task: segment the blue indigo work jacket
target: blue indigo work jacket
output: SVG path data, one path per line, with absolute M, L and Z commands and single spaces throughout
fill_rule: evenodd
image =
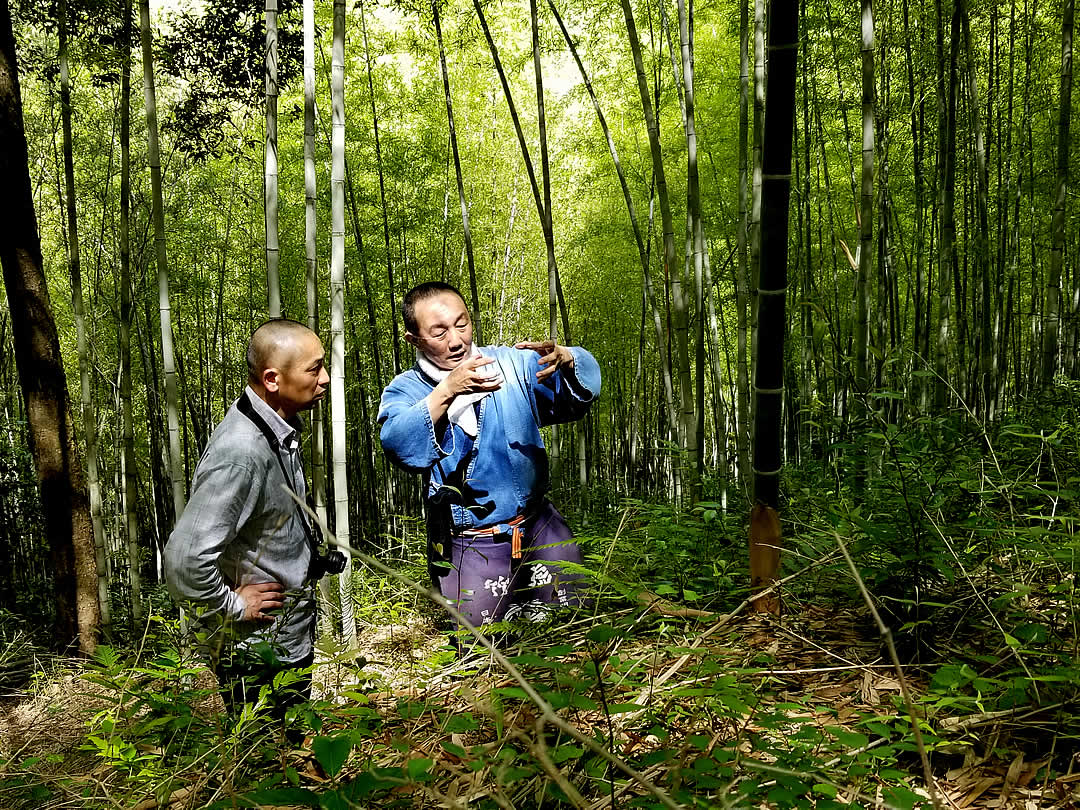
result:
M 482 354 L 494 360 L 503 378 L 502 386 L 479 402 L 477 433 L 475 440 L 445 417 L 433 425 L 426 399 L 437 384 L 416 366 L 396 376 L 383 392 L 378 416 L 381 443 L 389 458 L 401 468 L 424 475 L 425 499 L 450 501 L 454 530 L 498 526 L 538 508 L 548 487 L 548 461 L 539 427 L 573 421 L 583 416 L 602 390 L 599 365 L 589 352 L 579 347 L 569 347 L 574 359 L 574 368 L 562 368 L 543 381 L 537 381 L 539 355 L 534 351 L 499 346 L 483 347 Z

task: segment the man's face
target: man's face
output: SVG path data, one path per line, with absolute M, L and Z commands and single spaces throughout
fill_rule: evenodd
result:
M 324 364 L 325 356 L 321 343 L 315 334 L 301 334 L 294 339 L 291 346 L 283 349 L 281 365 L 277 370 L 276 381 L 279 406 L 289 417 L 300 411 L 312 408 L 316 402 L 323 398 L 330 380 Z
M 417 333 L 406 333 L 407 341 L 418 348 L 439 368 L 452 370 L 471 355 L 473 331 L 471 318 L 463 300 L 452 292 L 446 291 L 415 303 L 414 310 Z

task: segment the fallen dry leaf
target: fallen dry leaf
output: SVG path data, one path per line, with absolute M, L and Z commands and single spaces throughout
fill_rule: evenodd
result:
M 977 782 L 957 804 L 958 807 L 963 808 L 970 807 L 982 794 L 995 785 L 999 783 L 999 779 L 995 777 L 984 777 Z

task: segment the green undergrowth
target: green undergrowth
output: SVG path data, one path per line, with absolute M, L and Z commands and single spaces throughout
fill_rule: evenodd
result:
M 40 677 L 24 703 L 39 705 L 39 726 L 67 719 L 72 733 L 50 737 L 26 728 L 0 736 L 0 806 L 23 807 L 559 807 L 929 807 L 915 721 L 938 791 L 960 790 L 958 773 L 1014 773 L 1011 785 L 1039 807 L 1068 795 L 1078 715 L 1077 500 L 1080 480 L 1080 396 L 1062 386 L 985 433 L 956 418 L 910 420 L 902 427 L 875 420 L 855 439 L 820 447 L 786 478 L 783 614 L 779 620 L 756 616 L 746 607 L 746 513 L 726 512 L 713 500 L 686 509 L 589 493 L 590 515 L 573 515 L 592 581 L 588 607 L 545 624 L 502 628 L 494 637 L 524 683 L 481 648 L 455 655 L 437 609 L 396 580 L 361 571 L 353 586 L 362 639 L 391 627 L 396 632 L 361 655 L 322 641 L 315 700 L 292 709 L 286 725 L 307 735 L 297 747 L 261 701 L 233 719 L 222 714 L 213 679 L 178 651 L 174 623 L 155 617 L 145 638 L 132 647 L 101 647 L 94 662 L 67 665 Z M 394 564 L 416 579 L 424 575 L 418 526 Z M 839 549 L 842 543 L 890 632 L 884 640 Z M 903 664 L 902 679 L 891 664 L 890 642 Z
M 911 756 L 910 735 L 896 711 L 869 710 L 845 716 L 809 695 L 780 697 L 768 672 L 777 656 L 765 650 L 749 654 L 736 628 L 726 626 L 696 647 L 694 638 L 717 622 L 712 618 L 687 622 L 625 609 L 561 628 L 517 628 L 521 639 L 505 649 L 509 659 L 562 721 L 642 775 L 637 781 L 548 721 L 520 685 L 478 654 L 457 663 L 453 678 L 387 694 L 343 687 L 334 703 L 319 700 L 295 709 L 288 720 L 311 734 L 299 756 L 261 702 L 232 720 L 213 710 L 214 688 L 170 649 L 129 657 L 107 647 L 75 676 L 73 689 L 94 698 L 92 707 L 83 706 L 86 733 L 66 751 L 23 753 L 4 763 L 3 801 L 12 807 L 83 806 L 143 806 L 152 796 L 162 803 L 197 796 L 192 807 L 308 806 L 329 808 L 414 806 L 480 793 L 475 806 L 539 807 L 578 803 L 575 792 L 591 801 L 616 793 L 625 806 L 662 807 L 648 786 L 685 806 L 750 806 L 764 799 L 774 806 L 838 806 L 836 796 L 871 795 L 884 785 L 897 806 L 912 806 L 905 761 Z M 662 681 L 662 670 L 685 658 L 676 676 Z

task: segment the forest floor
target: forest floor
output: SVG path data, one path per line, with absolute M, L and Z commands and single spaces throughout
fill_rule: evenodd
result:
M 324 660 L 315 672 L 316 691 L 344 706 L 360 702 L 377 722 L 377 732 L 360 741 L 334 778 L 303 748 L 280 758 L 279 768 L 296 787 L 317 791 L 356 779 L 373 768 L 400 767 L 419 778 L 392 791 L 397 805 L 463 807 L 486 798 L 507 807 L 507 769 L 493 750 L 504 746 L 547 759 L 530 789 L 517 788 L 514 807 L 539 807 L 551 781 L 573 782 L 581 793 L 572 803 L 598 810 L 643 794 L 644 780 L 670 791 L 709 786 L 701 764 L 739 763 L 759 765 L 753 799 L 734 792 L 714 806 L 755 807 L 808 806 L 931 807 L 917 753 L 913 753 L 900 681 L 869 613 L 857 604 L 788 604 L 781 620 L 760 614 L 713 614 L 657 601 L 624 611 L 624 621 L 648 631 L 606 639 L 602 658 L 586 623 L 546 629 L 520 642 L 512 659 L 529 673 L 583 697 L 560 708 L 559 714 L 581 732 L 603 742 L 621 758 L 637 762 L 643 780 L 608 779 L 604 768 L 580 766 L 583 750 L 545 726 L 535 705 L 517 698 L 516 683 L 483 652 L 454 658 L 432 615 L 422 610 L 360 631 L 360 661 Z M 102 735 L 102 714 L 123 715 L 121 692 L 69 662 L 38 678 L 33 690 L 0 705 L 0 808 L 102 806 L 78 797 L 110 796 L 110 806 L 138 809 L 200 807 L 222 796 L 223 777 L 204 766 L 173 772 L 163 793 L 161 780 L 138 780 L 122 752 L 88 744 L 88 728 Z M 1062 715 L 1060 706 L 951 712 L 949 702 L 926 700 L 934 666 L 905 666 L 905 679 L 929 737 L 940 808 L 1080 808 L 1080 760 L 1056 740 L 1055 718 Z M 210 719 L 221 710 L 209 672 L 198 675 L 204 702 L 194 712 Z M 151 769 L 161 749 L 145 742 L 131 750 Z M 38 804 L 3 785 L 46 786 Z M 348 728 L 350 719 L 328 720 L 321 733 Z M 737 767 L 724 789 L 731 790 L 749 771 Z M 808 786 L 807 804 L 797 798 L 799 781 Z M 294 806 L 256 801 L 235 806 Z M 906 785 L 905 800 L 887 788 Z M 725 693 L 700 689 L 726 683 Z M 541 690 L 548 700 L 559 690 Z

